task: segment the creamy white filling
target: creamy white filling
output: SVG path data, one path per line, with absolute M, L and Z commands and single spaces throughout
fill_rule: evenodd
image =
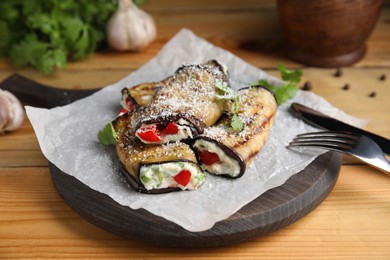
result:
M 153 144 L 161 144 L 183 140 L 190 138 L 192 139 L 193 137 L 191 129 L 188 122 L 182 119 L 180 119 L 180 120 L 176 122 L 176 124 L 178 128 L 178 132 L 175 134 L 165 134 L 167 135 L 161 134 L 160 136 L 161 140 L 157 142 L 150 142 L 140 137 L 138 133 L 139 130 L 136 132 L 136 136 L 144 143 L 148 144 L 152 143 Z M 140 128 L 139 129 L 145 129 L 155 124 L 142 124 Z
M 204 182 L 205 177 L 205 173 L 200 170 L 195 164 L 187 162 L 169 162 L 167 163 L 155 164 L 142 166 L 140 170 L 140 180 L 147 190 L 156 189 L 160 189 L 172 187 L 179 187 L 183 190 L 196 190 L 198 186 Z M 178 174 L 184 170 L 188 170 L 191 174 L 190 181 L 186 186 L 182 186 L 175 181 L 174 177 Z
M 161 139 L 160 143 L 167 143 L 171 141 L 178 141 L 190 138 L 192 139 L 193 137 L 192 132 L 190 127 L 186 125 L 181 125 L 177 124 L 178 130 L 178 131 L 176 134 L 162 135 L 162 141 Z
M 212 142 L 207 141 L 202 139 L 198 139 L 194 144 L 195 149 L 199 151 L 206 151 L 217 154 L 220 160 L 220 161 L 213 164 L 209 165 L 202 164 L 202 168 L 213 174 L 219 175 L 226 174 L 230 175 L 231 177 L 235 177 L 239 175 L 240 171 L 240 166 L 238 162 L 232 158 L 227 155 L 219 146 Z

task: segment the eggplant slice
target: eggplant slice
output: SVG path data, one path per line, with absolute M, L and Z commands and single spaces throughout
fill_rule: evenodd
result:
M 156 194 L 184 190 L 195 190 L 205 181 L 205 174 L 200 168 L 196 161 L 196 157 L 192 149 L 187 144 L 179 142 L 171 143 L 160 145 L 147 145 L 142 143 L 136 138 L 134 134 L 136 123 L 140 119 L 140 114 L 137 109 L 130 111 L 119 117 L 112 123 L 119 137 L 116 149 L 121 166 L 121 172 L 132 188 L 139 192 L 144 193 Z
M 127 96 L 132 100 L 139 106 L 146 106 L 150 104 L 154 97 L 158 89 L 164 86 L 164 81 L 160 81 L 162 82 L 153 82 L 143 83 L 127 89 L 121 90 L 127 92 Z
M 238 93 L 240 97 L 239 108 L 237 114 L 243 124 L 243 129 L 239 131 L 234 131 L 230 125 L 232 117 L 234 113 L 234 101 L 230 101 L 227 108 L 227 111 L 216 124 L 205 129 L 204 133 L 195 138 L 192 144 L 192 147 L 197 155 L 197 159 L 202 169 L 212 174 L 233 178 L 238 178 L 242 176 L 253 160 L 263 147 L 267 139 L 270 128 L 271 129 L 277 108 L 277 104 L 274 95 L 267 89 L 261 86 L 251 87 L 240 89 Z
M 204 128 L 214 124 L 221 116 L 227 105 L 227 100 L 217 98 L 218 95 L 224 94 L 222 88 L 230 88 L 230 82 L 228 73 L 226 67 L 214 60 L 212 60 L 204 64 L 188 65 L 184 65 L 178 69 L 173 75 L 159 82 L 144 83 L 127 89 L 122 89 L 122 104 L 127 110 L 131 110 L 137 107 L 143 107 L 142 112 L 142 118 L 136 127 L 137 128 L 136 135 L 142 142 L 147 143 L 159 144 L 190 139 L 191 139 L 203 132 Z M 145 131 L 149 131 L 151 127 L 157 128 L 166 127 L 169 123 L 173 123 L 180 127 L 178 134 L 170 133 L 169 138 L 161 138 L 161 140 L 143 138 Z M 124 100 L 129 100 L 136 105 L 130 109 Z

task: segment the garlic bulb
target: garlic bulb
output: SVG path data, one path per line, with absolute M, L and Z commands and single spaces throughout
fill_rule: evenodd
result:
M 134 4 L 132 0 L 119 0 L 118 8 L 111 18 L 109 20 L 107 24 L 107 32 L 108 42 L 111 48 L 122 51 L 130 50 L 133 51 L 138 51 L 143 49 L 156 38 L 156 27 L 153 18 Z
M 24 110 L 19 100 L 11 93 L 7 91 L 0 89 L 0 133 L 7 131 L 11 131 L 15 130 L 22 124 L 24 117 Z

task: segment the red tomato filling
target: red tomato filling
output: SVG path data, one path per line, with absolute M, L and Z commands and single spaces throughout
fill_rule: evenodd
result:
M 178 173 L 178 174 L 174 176 L 174 179 L 178 184 L 183 186 L 183 187 L 187 186 L 187 185 L 190 181 L 191 176 L 191 172 L 187 170 L 183 170 Z
M 118 114 L 118 116 L 122 116 L 124 114 L 128 112 L 128 110 L 124 108 L 121 108 Z
M 220 159 L 218 155 L 216 153 L 210 152 L 206 150 L 201 150 L 203 151 L 199 151 L 199 158 L 201 162 L 202 163 L 207 166 L 209 166 L 220 161 Z
M 177 125 L 175 123 L 171 122 L 164 128 L 161 124 L 154 124 L 148 125 L 137 130 L 137 134 L 139 138 L 147 142 L 154 143 L 156 143 L 162 140 L 162 136 L 165 135 L 172 135 L 177 134 L 179 129 Z
M 163 134 L 170 135 L 177 134 L 179 130 L 178 126 L 175 123 L 171 122 L 166 126 L 166 128 L 161 131 Z
M 137 129 L 137 134 L 139 138 L 145 141 L 150 142 L 159 142 L 161 139 L 160 133 L 156 126 L 157 125 L 150 125 L 146 127 L 138 130 Z

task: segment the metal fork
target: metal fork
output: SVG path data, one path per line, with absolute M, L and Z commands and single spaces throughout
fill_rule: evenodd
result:
M 297 147 L 309 147 L 320 148 L 340 152 L 355 157 L 368 164 L 375 167 L 390 176 L 390 165 L 380 147 L 371 139 L 363 135 L 359 135 L 351 132 L 331 131 L 322 131 L 318 132 L 306 133 L 298 135 L 286 146 L 290 148 Z

